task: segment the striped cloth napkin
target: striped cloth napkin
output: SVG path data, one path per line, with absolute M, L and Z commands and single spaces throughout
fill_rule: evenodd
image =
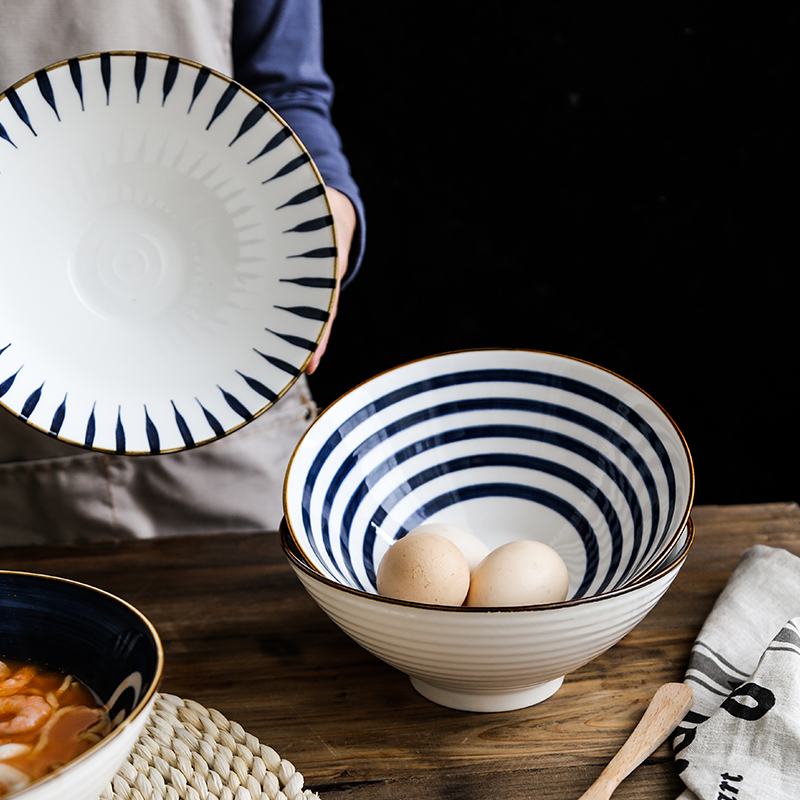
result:
M 685 681 L 694 691 L 693 706 L 673 735 L 676 768 L 687 788 L 677 800 L 783 800 L 800 797 L 800 558 L 782 549 L 759 545 L 747 550 L 706 620 L 693 648 Z

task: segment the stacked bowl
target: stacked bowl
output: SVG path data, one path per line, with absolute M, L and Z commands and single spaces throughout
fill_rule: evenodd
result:
M 319 415 L 297 447 L 285 477 L 282 543 L 289 562 L 309 593 L 338 626 L 373 654 L 410 676 L 413 685 L 424 697 L 450 707 L 474 711 L 506 710 L 538 703 L 557 691 L 565 675 L 600 655 L 636 626 L 667 590 L 681 568 L 694 537 L 690 514 L 695 487 L 691 456 L 681 432 L 660 405 L 639 388 L 612 372 L 573 358 L 538 351 L 489 349 L 455 352 L 419 360 L 378 375 L 343 396 Z M 433 606 L 379 596 L 376 586 L 377 567 L 390 546 L 421 523 L 444 522 L 476 534 L 491 549 L 517 539 L 533 539 L 551 546 L 563 559 L 570 575 L 567 600 L 543 605 L 488 608 Z

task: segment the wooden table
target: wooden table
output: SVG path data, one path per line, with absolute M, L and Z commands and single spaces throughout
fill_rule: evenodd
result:
M 744 551 L 756 542 L 781 547 L 800 555 L 800 508 L 795 504 L 695 508 L 696 539 L 683 570 L 661 602 L 639 626 L 610 651 L 568 677 L 558 693 L 539 706 L 509 713 L 471 714 L 438 707 L 415 694 L 406 677 L 376 660 L 339 631 L 309 598 L 287 565 L 275 533 L 159 539 L 117 543 L 0 550 L 0 568 L 42 572 L 87 582 L 121 596 L 142 610 L 159 629 L 167 657 L 161 689 L 217 709 L 291 761 L 323 799 L 482 800 L 486 798 L 565 800 L 579 797 L 617 750 L 640 717 L 654 691 L 664 682 L 682 679 L 692 643 L 713 604 Z M 668 745 L 663 745 L 615 792 L 615 799 L 675 800 L 681 789 Z

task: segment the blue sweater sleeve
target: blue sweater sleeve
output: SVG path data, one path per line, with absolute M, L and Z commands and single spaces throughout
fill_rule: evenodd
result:
M 320 0 L 235 0 L 233 23 L 234 78 L 262 98 L 285 120 L 307 148 L 327 185 L 340 191 L 350 199 L 356 211 L 358 223 L 352 245 L 344 285 L 353 279 L 361 263 L 365 242 L 365 217 L 360 192 L 351 174 L 350 165 L 343 151 L 340 136 L 331 119 L 331 109 L 334 93 L 332 81 L 324 69 L 322 51 L 322 20 Z

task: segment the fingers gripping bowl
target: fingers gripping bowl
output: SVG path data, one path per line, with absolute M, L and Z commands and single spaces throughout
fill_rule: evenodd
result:
M 665 592 L 680 569 L 694 536 L 689 516 L 694 492 L 694 468 L 683 436 L 664 410 L 649 396 L 623 378 L 586 362 L 553 354 L 518 350 L 478 350 L 443 354 L 407 364 L 373 378 L 337 400 L 316 419 L 296 449 L 285 479 L 283 543 L 289 562 L 312 596 L 340 627 L 371 652 L 410 676 L 417 691 L 438 703 L 467 710 L 503 710 L 538 703 L 558 689 L 564 677 L 613 645 L 638 623 Z M 433 607 L 378 596 L 376 588 L 376 568 L 392 543 L 425 521 L 457 525 L 481 537 L 491 549 L 520 538 L 540 540 L 560 553 L 570 574 L 567 601 L 547 605 L 500 608 Z
M 124 601 L 91 586 L 44 575 L 0 571 L 0 660 L 30 663 L 47 670 L 55 670 L 74 677 L 87 686 L 107 710 L 112 731 L 81 755 L 13 793 L 14 800 L 95 800 L 124 763 L 146 723 L 155 700 L 157 687 L 163 668 L 163 651 L 157 632 L 143 615 Z

